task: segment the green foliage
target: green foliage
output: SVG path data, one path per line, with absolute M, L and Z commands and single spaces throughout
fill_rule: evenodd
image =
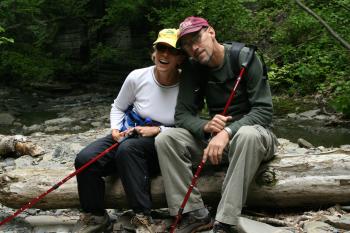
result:
M 331 105 L 338 111 L 344 113 L 345 116 L 349 118 L 350 118 L 350 80 L 343 80 L 338 83 L 338 84 L 331 96 Z
M 319 90 L 323 85 L 330 85 L 335 87 L 329 89 L 326 97 L 330 98 L 331 103 L 337 110 L 345 113 L 350 105 L 350 101 L 347 81 L 340 82 L 334 80 L 348 80 L 350 72 L 350 58 L 347 51 L 334 39 L 318 21 L 303 10 L 293 1 L 274 0 L 246 1 L 215 1 L 203 0 L 197 1 L 181 0 L 153 10 L 149 17 L 152 22 L 159 22 L 164 27 L 176 25 L 189 15 L 197 15 L 207 18 L 216 31 L 219 41 L 235 40 L 255 44 L 262 50 L 269 67 L 269 78 L 274 93 L 287 94 L 291 96 L 312 94 Z M 345 40 L 350 41 L 350 19 L 348 15 L 350 6 L 348 1 L 308 1 L 304 3 L 313 10 L 341 35 Z
M 24 54 L 19 52 L 13 51 L 6 51 L 2 53 L 1 52 L 0 57 L 1 63 L 0 72 L 4 78 L 17 77 L 17 81 L 19 81 L 24 84 L 28 84 L 34 79 L 39 81 L 51 79 L 55 74 L 56 69 L 59 64 L 58 60 L 48 59 L 42 54 L 38 51 L 31 51 L 32 53 L 28 54 Z
M 199 0 L 127 0 L 123 1 L 115 0 L 92 1 L 88 0 L 0 0 L 0 42 L 1 46 L 0 77 L 9 77 L 22 80 L 43 80 L 71 76 L 89 77 L 92 72 L 102 68 L 104 63 L 131 68 L 144 66 L 149 59 L 149 46 L 160 29 L 165 27 L 176 28 L 185 17 L 192 15 L 201 16 L 208 19 L 209 23 L 215 28 L 217 39 L 222 42 L 234 40 L 257 45 L 263 54 L 268 65 L 270 82 L 274 93 L 285 94 L 292 96 L 302 96 L 321 92 L 338 111 L 349 114 L 350 103 L 349 98 L 350 59 L 349 52 L 336 41 L 320 23 L 297 5 L 295 1 L 275 0 L 229 0 L 221 1 Z M 321 1 L 311 0 L 303 2 L 321 17 L 346 41 L 350 42 L 350 22 L 349 13 L 350 5 L 348 0 Z M 68 27 L 84 29 L 87 54 L 82 64 L 76 64 L 69 51 L 56 52 L 57 37 Z M 132 40 L 132 49 L 120 49 L 109 37 L 122 31 L 124 27 L 129 27 Z M 10 45 L 12 38 L 17 42 Z M 3 29 L 6 28 L 6 35 Z
M 319 93 L 326 97 L 330 98 L 330 104 L 338 111 L 343 113 L 346 117 L 350 118 L 350 77 L 344 79 L 343 76 L 345 75 L 344 72 L 338 71 L 338 75 L 333 76 L 328 79 L 323 83 L 319 85 Z
M 158 22 L 162 28 L 169 27 L 173 28 L 178 26 L 181 21 L 188 16 L 194 15 L 206 18 L 216 29 L 217 36 L 221 41 L 232 40 L 241 40 L 249 37 L 250 31 L 254 29 L 253 25 L 248 25 L 244 23 L 250 20 L 250 11 L 244 7 L 241 1 L 219 1 L 201 0 L 197 1 L 187 0 L 180 0 L 166 6 L 157 9 L 153 8 L 153 12 L 149 13 L 149 20 L 152 22 Z M 231 37 L 235 34 L 235 38 Z
M 8 38 L 3 36 L 0 36 L 0 46 L 1 44 L 10 43 L 14 43 L 14 40 L 12 38 Z M 0 26 L 0 34 L 6 31 L 5 30 L 4 28 Z
M 138 67 L 144 62 L 143 57 L 135 56 L 136 53 L 148 54 L 148 48 L 143 49 L 135 51 L 131 49 L 122 49 L 116 48 L 100 43 L 95 48 L 91 50 L 91 54 L 90 69 L 98 68 L 101 64 L 105 63 L 114 64 L 119 67 L 130 69 L 133 69 L 130 67 Z M 147 61 L 151 61 L 151 59 L 147 59 Z

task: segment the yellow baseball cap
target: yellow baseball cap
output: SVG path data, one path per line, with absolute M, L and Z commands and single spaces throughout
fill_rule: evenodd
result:
M 155 45 L 158 43 L 163 42 L 161 43 L 166 43 L 175 48 L 177 48 L 176 45 L 176 44 L 178 37 L 178 29 L 177 29 L 171 28 L 173 29 L 165 29 L 161 30 L 158 34 L 158 36 L 157 40 L 152 44 Z

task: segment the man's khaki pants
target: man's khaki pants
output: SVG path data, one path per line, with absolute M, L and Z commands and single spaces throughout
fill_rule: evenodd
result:
M 229 164 L 223 184 L 222 189 L 222 196 L 217 209 L 215 220 L 228 224 L 237 225 L 237 221 L 247 197 L 248 188 L 261 162 L 269 160 L 273 157 L 274 153 L 277 148 L 277 140 L 272 132 L 259 125 L 252 126 L 242 126 L 234 136 L 231 141 L 225 153 L 229 162 Z M 193 177 L 192 168 L 192 161 L 196 161 L 200 162 L 207 142 L 201 141 L 194 138 L 190 132 L 185 129 L 179 128 L 172 128 L 166 130 L 157 136 L 155 142 L 161 170 L 164 182 L 166 197 L 170 213 L 173 217 L 176 215 L 190 184 Z M 183 212 L 184 213 L 199 209 L 204 207 L 200 192 L 195 186 Z

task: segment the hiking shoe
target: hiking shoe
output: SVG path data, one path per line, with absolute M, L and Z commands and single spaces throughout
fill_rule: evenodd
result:
M 138 233 L 155 233 L 155 226 L 152 218 L 151 217 L 151 216 L 140 214 L 136 214 L 131 220 L 131 225 L 132 223 L 135 227 L 135 232 Z
M 110 232 L 112 229 L 112 225 L 108 214 L 106 212 L 104 216 L 96 216 L 89 213 L 81 213 L 80 218 L 77 222 L 73 229 L 72 233 L 100 233 L 105 232 L 103 233 Z
M 213 224 L 212 223 L 211 217 L 209 212 L 206 208 L 202 208 L 202 209 L 197 210 L 186 213 L 182 216 L 182 218 L 180 222 L 177 226 L 175 230 L 176 233 L 189 233 L 198 232 L 206 230 L 211 229 Z
M 209 232 L 212 233 L 238 233 L 238 232 L 235 227 L 235 226 L 227 224 L 222 223 L 217 221 L 216 220 L 213 226 L 213 229 Z

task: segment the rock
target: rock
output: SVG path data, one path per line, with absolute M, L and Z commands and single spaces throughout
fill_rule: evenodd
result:
M 321 114 L 322 115 L 316 115 L 314 118 L 318 120 L 322 120 L 323 121 L 329 119 L 329 116 Z
M 15 160 L 15 165 L 17 169 L 23 168 L 30 167 L 33 161 L 33 160 L 30 156 L 26 155 L 24 156 L 23 156 Z
M 59 131 L 61 128 L 62 127 L 56 126 L 48 126 L 44 131 L 47 133 L 51 133 Z
M 297 141 L 297 142 L 300 147 L 306 148 L 310 149 L 308 148 L 314 148 L 314 146 L 309 142 L 302 138 L 299 138 Z
M 15 121 L 15 117 L 9 113 L 0 113 L 0 125 L 13 125 L 11 124 Z
M 44 126 L 37 124 L 33 124 L 35 125 L 32 125 L 28 127 L 24 125 L 23 128 L 24 133 L 28 134 L 36 132 L 39 132 L 43 130 L 44 128 Z
M 330 225 L 323 222 L 317 221 L 313 221 L 309 222 L 306 222 L 304 225 L 303 230 L 307 233 L 324 233 L 337 232 L 336 229 L 331 226 Z
M 311 110 L 298 114 L 302 117 L 307 118 L 309 119 L 314 117 L 320 113 L 322 111 L 319 109 L 314 109 L 316 110 Z
M 296 119 L 297 118 L 297 114 L 295 113 L 291 113 L 287 114 L 288 119 L 289 118 Z
M 101 127 L 103 123 L 101 122 L 93 122 L 92 121 L 91 126 L 96 127 Z
M 349 213 L 350 209 L 350 206 L 341 206 L 340 208 L 345 211 L 348 211 Z
M 292 232 L 286 229 L 274 227 L 265 223 L 263 223 L 246 218 L 242 217 L 240 217 L 238 223 L 239 232 L 244 233 L 288 233 L 292 233 Z
M 58 118 L 50 120 L 46 120 L 45 123 L 45 125 L 49 126 L 66 125 L 71 125 L 74 121 L 73 119 L 66 117 L 61 117 L 63 118 Z
M 5 166 L 14 166 L 15 164 L 15 159 L 13 158 L 7 158 L 4 160 Z
M 346 230 L 350 230 L 350 214 L 346 214 L 339 217 L 337 216 L 328 216 L 328 218 L 325 222 L 333 226 L 334 227 Z
M 348 145 L 344 145 L 340 146 L 340 150 L 341 149 L 345 151 L 350 151 L 350 144 Z
M 72 231 L 74 225 L 77 221 L 78 220 L 78 216 L 74 216 L 70 217 L 66 216 L 59 216 L 55 217 L 55 216 L 44 215 L 41 215 L 37 216 L 29 216 L 25 218 L 25 221 L 33 227 L 33 232 L 38 233 L 58 232 L 63 233 L 67 233 Z

